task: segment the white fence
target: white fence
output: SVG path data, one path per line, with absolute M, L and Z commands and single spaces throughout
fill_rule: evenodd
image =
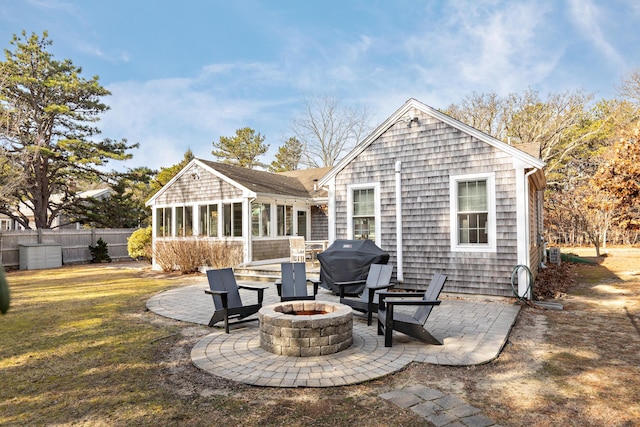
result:
M 7 268 L 16 268 L 20 266 L 19 253 L 19 244 L 46 243 L 57 243 L 62 245 L 62 264 L 85 263 L 91 261 L 91 256 L 88 247 L 94 245 L 101 238 L 107 243 L 108 253 L 113 261 L 130 260 L 127 248 L 127 238 L 137 229 L 83 229 L 79 230 L 57 229 L 50 230 L 6 230 L 0 232 L 0 262 Z

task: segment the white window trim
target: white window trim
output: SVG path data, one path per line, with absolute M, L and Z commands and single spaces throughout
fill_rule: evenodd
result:
M 496 215 L 496 200 L 495 177 L 495 173 L 481 173 L 479 174 L 473 174 L 450 176 L 450 239 L 452 252 L 497 252 Z M 488 222 L 487 226 L 488 230 L 488 244 L 460 244 L 458 237 L 458 197 L 457 190 L 459 182 L 470 181 L 474 180 L 486 180 L 487 184 Z
M 258 201 L 257 200 L 253 200 L 249 202 L 250 231 L 252 240 L 258 240 L 268 238 L 270 238 L 271 229 L 273 228 L 271 222 L 271 203 Z M 258 222 L 259 224 L 259 235 L 253 235 L 253 206 L 257 204 L 258 205 L 269 205 L 269 227 L 266 235 L 262 235 L 262 229 L 263 223 L 262 216 L 261 214 Z
M 374 207 L 375 229 L 375 244 L 380 247 L 381 245 L 381 220 L 380 197 L 380 182 L 374 182 L 370 183 L 356 184 L 347 185 L 347 239 L 353 239 L 353 190 L 374 188 L 374 201 L 375 205 Z

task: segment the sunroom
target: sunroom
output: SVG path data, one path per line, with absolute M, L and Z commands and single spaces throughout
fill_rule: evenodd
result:
M 327 239 L 326 193 L 318 189 L 316 183 L 328 169 L 313 169 L 276 174 L 198 159 L 194 159 L 146 203 L 152 207 L 154 244 L 164 241 L 195 240 L 214 242 L 225 242 L 241 252 L 241 264 L 261 263 L 289 257 L 289 236 L 302 236 L 306 239 Z

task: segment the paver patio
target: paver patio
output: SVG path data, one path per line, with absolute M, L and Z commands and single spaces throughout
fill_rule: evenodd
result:
M 272 354 L 260 348 L 258 321 L 233 326 L 229 335 L 221 328 L 215 327 L 193 347 L 191 355 L 193 363 L 201 369 L 225 378 L 253 385 L 283 387 L 329 387 L 364 382 L 400 370 L 413 361 L 445 365 L 463 366 L 487 363 L 498 356 L 518 315 L 520 307 L 507 300 L 474 297 L 466 299 L 445 298 L 440 306 L 434 309 L 426 325 L 429 331 L 445 343 L 441 346 L 429 345 L 394 331 L 393 347 L 384 347 L 384 338 L 377 335 L 376 321 L 371 327 L 366 326 L 366 319 L 354 315 L 353 344 L 349 349 L 332 355 L 312 357 L 291 357 Z M 204 278 L 201 283 L 180 287 L 156 295 L 148 300 L 147 308 L 156 314 L 182 321 L 207 325 L 213 310 L 212 298 L 203 292 L 208 286 Z M 269 287 L 265 293 L 264 305 L 279 302 L 275 286 L 266 283 Z M 326 290 L 320 290 L 317 299 L 338 302 L 339 298 Z M 254 293 L 241 290 L 241 298 L 247 303 L 251 303 Z M 265 285 L 265 282 L 242 282 L 246 284 Z

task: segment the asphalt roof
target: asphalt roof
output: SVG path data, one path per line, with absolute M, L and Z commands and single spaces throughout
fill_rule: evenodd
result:
M 318 197 L 320 194 L 314 194 L 314 188 L 313 184 L 327 172 L 331 168 L 323 168 L 311 169 L 281 173 L 274 173 L 241 167 L 233 165 L 198 159 L 202 163 L 246 188 L 256 193 L 267 194 L 275 194 L 302 197 Z

